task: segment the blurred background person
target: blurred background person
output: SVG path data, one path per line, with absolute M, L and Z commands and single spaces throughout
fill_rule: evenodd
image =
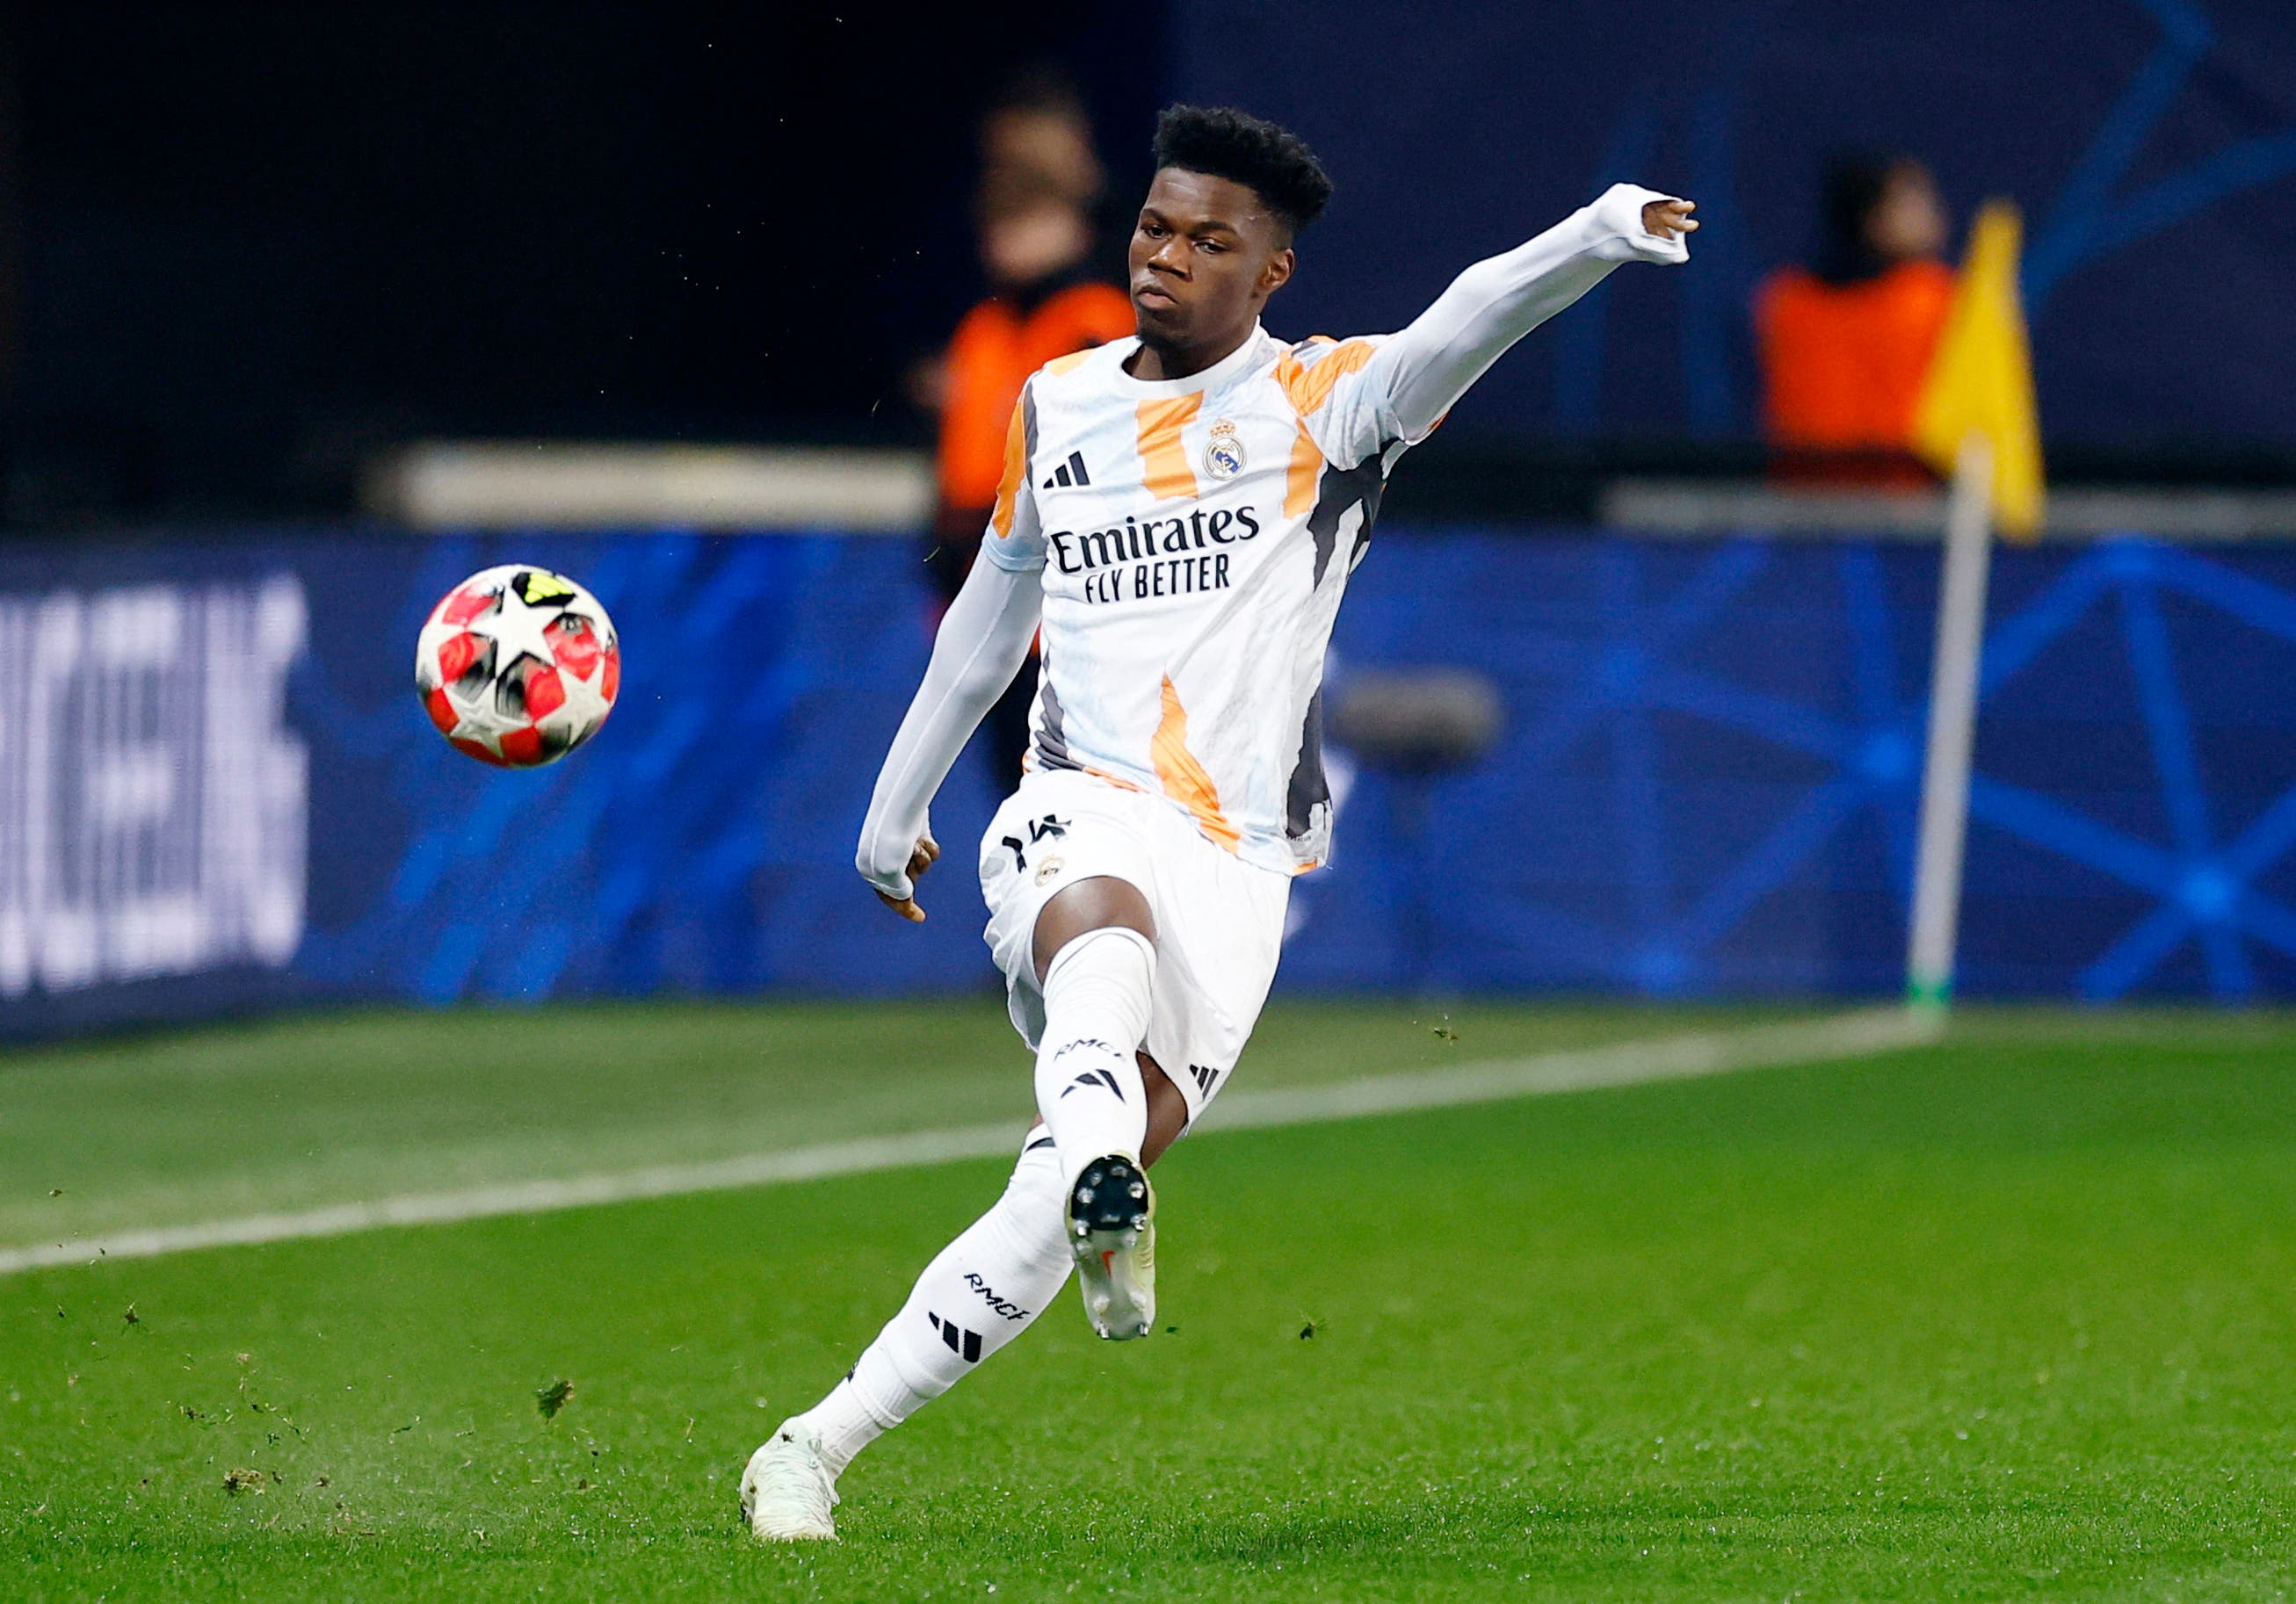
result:
M 1913 488 L 1935 482 L 1908 450 L 1913 414 L 1951 299 L 1953 274 L 1944 258 L 1950 225 L 1927 167 L 1909 156 L 1836 158 L 1822 181 L 1820 245 L 1811 266 L 1782 268 L 1758 287 L 1753 315 L 1763 376 L 1765 430 L 1782 476 L 1805 481 Z
M 1054 68 L 1039 66 L 1016 76 L 980 119 L 979 133 L 980 153 L 984 174 L 1034 174 L 1087 212 L 1099 203 L 1105 186 L 1105 172 L 1095 145 L 1091 121 L 1081 95 L 1072 80 Z
M 1062 79 L 1036 73 L 989 110 L 980 127 L 983 167 L 975 207 L 980 257 L 988 292 L 963 316 L 944 353 L 921 373 L 920 398 L 939 413 L 936 505 L 930 565 L 942 602 L 955 596 L 970 568 L 996 498 L 1011 414 L 1027 377 L 1049 360 L 1133 333 L 1134 315 L 1111 253 L 1102 250 L 1094 209 L 1104 179 L 1081 102 Z M 1000 784 L 1017 773 L 1026 748 L 1034 675 L 1023 673 L 983 725 Z

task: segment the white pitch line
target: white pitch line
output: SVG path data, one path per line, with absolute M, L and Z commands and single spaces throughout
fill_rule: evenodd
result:
M 0 1249 L 0 1276 L 37 1268 L 341 1235 L 382 1228 L 450 1223 L 787 1183 L 1009 1154 L 1017 1144 L 1017 1123 L 1000 1123 L 832 1142 L 726 1159 L 418 1194 Z M 1899 1009 L 1874 1009 L 1809 1020 L 1621 1043 L 1299 1089 L 1234 1093 L 1216 1101 L 1202 1127 L 1209 1132 L 1293 1125 L 1874 1055 L 1938 1040 L 1942 1026 Z
M 1299 1125 L 1722 1074 L 1750 1069 L 1864 1057 L 1935 1042 L 1944 1034 L 1940 1021 L 1894 1006 L 1718 1033 L 1686 1035 L 1547 1052 L 1522 1059 L 1472 1062 L 1440 1070 L 1404 1073 L 1292 1090 L 1242 1093 L 1216 1100 L 1204 1119 L 1205 1131 Z

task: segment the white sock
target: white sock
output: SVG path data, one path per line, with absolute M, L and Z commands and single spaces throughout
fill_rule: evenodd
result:
M 998 1202 L 947 1245 L 923 1272 L 905 1305 L 862 1354 L 847 1378 L 800 1420 L 820 1435 L 823 1459 L 832 1475 L 839 1474 L 865 1445 L 955 1384 L 975 1365 L 1018 1336 L 1062 1289 L 1074 1264 L 1064 1237 L 1063 1179 L 1052 1141 L 1039 1129 L 1032 1132 Z
M 1055 1142 L 1065 1193 L 1091 1162 L 1114 1153 L 1138 1159 L 1147 1128 L 1146 1095 L 1136 1055 L 1147 1027 L 1156 955 L 1149 937 L 1127 927 L 1103 927 L 1077 937 L 1060 950 L 1048 967 L 1044 984 L 1046 1022 L 1036 1061 L 1035 1087 L 1038 1109 Z

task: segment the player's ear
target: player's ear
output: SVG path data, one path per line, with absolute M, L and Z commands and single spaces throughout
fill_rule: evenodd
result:
M 1272 255 L 1261 270 L 1258 288 L 1261 295 L 1267 295 L 1283 287 L 1292 276 L 1296 262 L 1293 249 L 1288 245 Z

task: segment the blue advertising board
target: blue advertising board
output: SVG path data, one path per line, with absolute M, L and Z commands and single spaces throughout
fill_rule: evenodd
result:
M 816 533 L 708 537 L 672 532 L 449 539 L 317 529 L 0 550 L 0 1030 L 15 1036 L 281 1005 L 788 991 L 867 995 L 990 986 L 970 859 L 998 791 L 975 744 L 934 810 L 949 860 L 924 889 L 926 926 L 893 921 L 854 877 L 851 848 L 875 768 L 930 649 L 931 600 L 906 542 Z M 1431 779 L 1382 773 L 1339 749 L 1334 864 L 1298 881 L 1283 987 L 1588 992 L 1660 997 L 1892 993 L 1899 984 L 1937 565 L 1933 549 L 1863 542 L 1646 544 L 1584 528 L 1384 530 L 1355 584 L 1334 642 L 1333 696 L 1369 667 L 1458 667 L 1487 678 L 1506 711 L 1496 749 L 1463 773 Z M 2296 997 L 2296 551 L 2176 548 L 2136 538 L 2002 553 L 1988 634 L 1964 915 L 1964 989 L 1981 995 Z M 504 773 L 463 759 L 438 739 L 412 693 L 412 642 L 433 602 L 470 571 L 513 560 L 578 576 L 613 613 L 625 646 L 621 701 L 599 738 L 554 767 Z

